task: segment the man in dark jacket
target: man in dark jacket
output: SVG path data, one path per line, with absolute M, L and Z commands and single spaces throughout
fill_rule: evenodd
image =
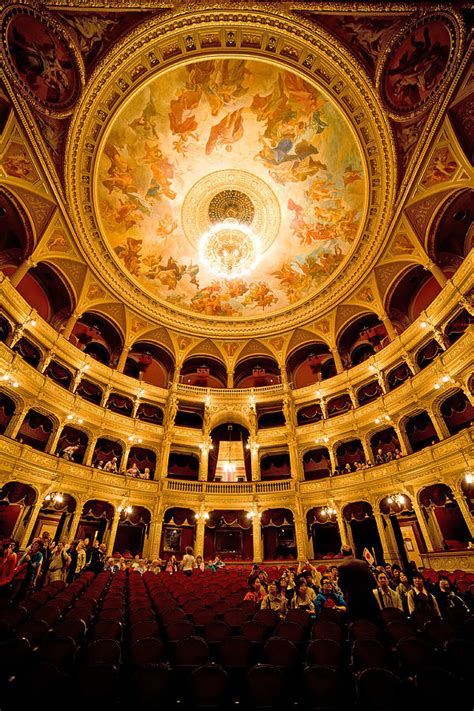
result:
M 374 621 L 379 619 L 380 614 L 378 605 L 373 594 L 373 590 L 376 586 L 376 582 L 368 564 L 365 561 L 357 559 L 353 556 L 352 549 L 348 546 L 343 546 L 341 550 L 344 557 L 344 561 L 339 567 L 339 585 L 347 602 L 348 614 L 351 619 L 364 619 Z

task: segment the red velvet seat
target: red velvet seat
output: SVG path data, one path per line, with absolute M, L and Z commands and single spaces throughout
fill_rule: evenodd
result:
M 316 621 L 312 628 L 312 635 L 313 639 L 331 639 L 338 642 L 343 642 L 343 632 L 340 626 L 333 622 Z
M 432 647 L 422 640 L 417 638 L 404 638 L 397 645 L 396 651 L 400 666 L 404 673 L 410 676 L 414 674 L 422 668 L 429 666 L 436 666 L 438 658 Z
M 194 708 L 199 709 L 228 709 L 230 705 L 231 695 L 231 691 L 230 678 L 228 674 L 221 666 L 214 664 L 207 664 L 197 668 L 192 672 L 189 684 L 189 696 Z
M 287 689 L 285 683 L 284 675 L 277 667 L 267 664 L 258 664 L 250 669 L 247 674 L 246 683 L 246 697 L 248 705 L 253 709 L 287 708 Z
M 303 682 L 304 680 L 304 693 L 305 707 L 312 710 L 323 709 L 325 710 L 345 708 L 344 699 L 346 690 L 346 686 L 339 670 L 328 666 L 308 666 L 304 671 Z
M 299 624 L 295 622 L 287 621 L 283 621 L 278 624 L 275 630 L 275 635 L 289 640 L 296 645 L 302 644 L 306 639 L 306 633 L 304 628 Z
M 371 711 L 399 711 L 401 699 L 404 699 L 404 688 L 402 682 L 394 673 L 389 670 L 380 668 L 370 668 L 361 672 L 357 679 L 357 700 L 361 709 L 367 709 Z
M 116 640 L 107 639 L 103 639 L 92 642 L 85 648 L 83 656 L 85 663 L 89 665 L 99 664 L 110 665 L 117 665 L 120 663 L 121 655 L 120 643 Z
M 117 621 L 106 621 L 100 622 L 99 620 L 93 627 L 91 631 L 91 641 L 102 640 L 115 640 L 120 641 L 122 636 L 122 624 Z
M 349 639 L 354 640 L 378 640 L 380 635 L 379 628 L 372 622 L 364 620 L 357 620 L 349 624 Z
M 152 638 L 157 637 L 159 633 L 159 629 L 158 624 L 155 620 L 145 620 L 147 621 L 138 622 L 134 624 L 130 627 L 130 638 L 132 642 L 140 639 L 147 638 Z
M 392 667 L 389 651 L 378 640 L 368 639 L 356 639 L 352 645 L 351 660 L 352 668 L 357 672 L 373 667 L 388 668 Z
M 185 620 L 180 620 L 166 626 L 166 635 L 169 641 L 172 642 L 178 641 L 186 638 L 195 634 L 195 629 L 194 625 L 190 622 Z
M 281 637 L 274 636 L 269 638 L 265 643 L 263 652 L 265 661 L 270 664 L 283 670 L 288 670 L 293 668 L 296 666 L 299 657 L 297 648 L 295 644 L 289 640 Z
M 86 623 L 82 620 L 64 620 L 55 626 L 52 633 L 54 638 L 72 638 L 76 644 L 79 645 L 83 642 L 86 632 Z
M 141 666 L 147 664 L 154 664 L 164 662 L 166 654 L 164 644 L 161 639 L 153 638 L 142 638 L 137 640 L 130 646 L 130 662 L 134 665 Z
M 340 643 L 331 639 L 315 639 L 308 644 L 306 655 L 306 661 L 308 666 L 327 666 L 336 668 L 341 666 L 342 662 L 342 648 Z

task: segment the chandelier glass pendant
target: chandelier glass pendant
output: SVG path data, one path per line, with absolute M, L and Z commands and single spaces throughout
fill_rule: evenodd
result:
M 234 218 L 227 218 L 222 222 L 215 224 L 200 238 L 199 245 L 200 261 L 211 273 L 221 278 L 229 280 L 240 278 L 249 274 L 254 270 L 261 258 L 261 243 L 259 238 L 248 225 L 239 222 Z

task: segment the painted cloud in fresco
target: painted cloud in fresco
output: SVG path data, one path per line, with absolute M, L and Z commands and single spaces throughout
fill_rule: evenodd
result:
M 357 236 L 364 211 L 365 180 L 359 150 L 350 129 L 336 105 L 295 74 L 259 60 L 223 59 L 197 62 L 162 73 L 134 95 L 115 118 L 100 155 L 96 177 L 96 198 L 103 231 L 116 255 L 133 277 L 156 297 L 178 308 L 214 316 L 255 316 L 284 308 L 310 297 L 345 258 Z M 181 209 L 185 195 L 204 175 L 225 169 L 244 170 L 267 182 L 280 203 L 281 221 L 279 235 L 250 276 L 232 281 L 220 280 L 200 266 L 198 251 L 185 236 L 181 223 Z

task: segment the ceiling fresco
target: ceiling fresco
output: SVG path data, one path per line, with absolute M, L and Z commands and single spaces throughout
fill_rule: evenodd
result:
M 94 200 L 102 232 L 120 265 L 153 296 L 180 310 L 219 317 L 252 316 L 279 311 L 311 298 L 334 271 L 340 267 L 358 239 L 365 215 L 367 184 L 359 146 L 341 110 L 320 89 L 280 65 L 255 59 L 227 58 L 190 62 L 160 73 L 134 93 L 113 118 L 97 158 L 94 180 Z

